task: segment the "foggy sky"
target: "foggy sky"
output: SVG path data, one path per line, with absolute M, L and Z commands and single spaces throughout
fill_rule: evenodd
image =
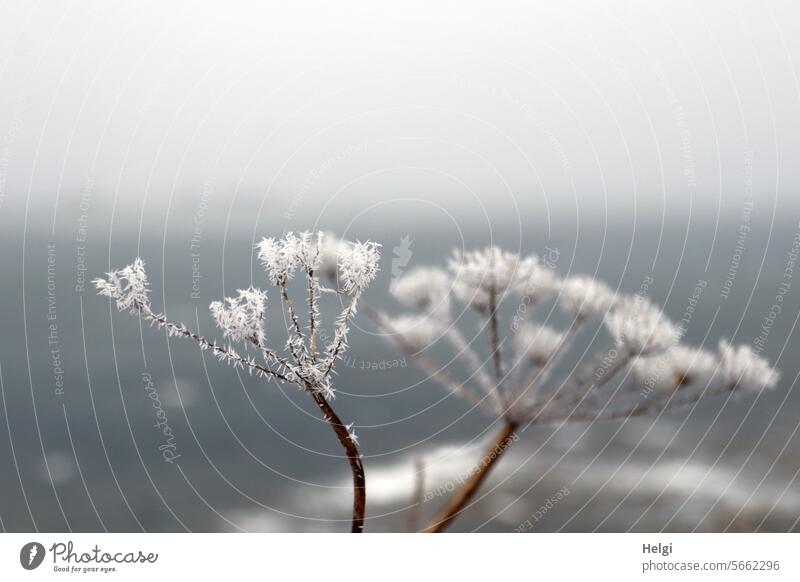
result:
M 756 208 L 767 216 L 796 199 L 800 129 L 797 70 L 800 12 L 792 2 L 537 3 L 508 4 L 407 2 L 389 7 L 382 3 L 220 3 L 106 2 L 60 3 L 6 2 L 0 22 L 0 216 L 4 229 L 17 229 L 26 216 L 29 227 L 49 228 L 76 214 L 81 194 L 92 196 L 93 211 L 122 229 L 164 225 L 170 216 L 194 212 L 206 197 L 212 202 L 215 226 L 245 216 L 288 227 L 313 223 L 347 222 L 366 212 L 375 223 L 406 216 L 437 223 L 552 221 L 580 217 L 597 219 L 726 214 L 739 215 L 751 189 Z

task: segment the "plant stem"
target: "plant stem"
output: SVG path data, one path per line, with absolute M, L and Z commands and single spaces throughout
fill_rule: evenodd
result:
M 491 470 L 511 443 L 511 438 L 518 426 L 516 422 L 506 420 L 503 426 L 489 445 L 480 462 L 473 470 L 470 477 L 426 527 L 423 531 L 427 533 L 439 533 L 444 531 L 450 524 L 467 506 L 479 488 L 488 476 Z
M 312 391 L 312 396 L 323 415 L 334 431 L 340 443 L 345 450 L 350 466 L 353 477 L 353 508 L 351 533 L 362 533 L 366 503 L 366 485 L 365 474 L 360 453 L 356 444 L 351 437 L 349 432 L 329 403 L 319 391 Z
M 496 289 L 493 285 L 490 291 L 489 314 L 489 328 L 490 348 L 492 352 L 495 374 L 498 381 L 503 378 L 502 355 L 500 349 L 500 345 L 498 329 L 498 317 L 497 310 L 498 310 Z
M 424 501 L 425 485 L 425 464 L 421 457 L 415 458 L 415 472 L 414 479 L 415 485 L 411 501 L 412 505 L 408 517 L 407 532 L 416 532 L 418 528 L 420 516 L 422 509 L 422 505 Z

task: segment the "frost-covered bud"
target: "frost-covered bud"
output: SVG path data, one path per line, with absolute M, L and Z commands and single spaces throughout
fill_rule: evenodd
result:
M 212 302 L 209 307 L 211 314 L 217 325 L 223 332 L 224 337 L 230 338 L 235 341 L 255 341 L 260 345 L 264 343 L 263 322 L 266 305 L 267 295 L 264 291 L 251 287 L 244 290 L 238 290 L 238 297 L 230 297 L 220 301 Z
M 408 272 L 398 279 L 391 288 L 392 294 L 401 302 L 408 306 L 439 314 L 448 313 L 450 305 L 449 290 L 451 281 L 449 276 L 443 269 L 432 267 L 419 267 Z
M 286 238 L 288 246 L 294 249 L 296 260 L 307 270 L 312 270 L 316 269 L 319 259 L 317 250 L 318 246 L 318 238 L 323 233 L 319 233 L 315 236 L 306 230 L 295 234 L 291 232 L 287 233 Z
M 639 296 L 625 297 L 616 304 L 614 308 L 605 318 L 605 323 L 609 331 L 614 338 L 617 346 L 632 354 L 644 356 L 665 351 L 675 345 L 679 339 L 680 333 L 677 327 L 665 317 L 662 311 L 645 298 Z
M 297 255 L 298 251 L 298 239 L 290 232 L 285 239 L 265 238 L 257 245 L 258 253 L 258 257 L 265 269 L 272 283 L 278 285 L 283 284 L 292 276 L 298 261 Z
M 526 323 L 521 326 L 517 331 L 514 337 L 514 344 L 516 353 L 526 355 L 534 365 L 539 367 L 544 366 L 557 351 L 563 340 L 564 335 L 548 326 Z
M 661 354 L 643 358 L 637 358 L 633 365 L 633 375 L 643 385 L 649 388 L 664 390 L 672 390 L 690 384 L 701 385 L 707 385 L 714 377 L 717 365 L 717 359 L 715 355 L 703 350 L 680 345 L 677 345 Z
M 496 304 L 500 303 L 507 293 L 524 291 L 527 282 L 531 275 L 536 262 L 534 258 L 520 259 L 519 255 L 493 246 L 462 253 L 457 251 L 449 263 L 449 268 L 453 275 L 453 292 L 458 299 L 472 308 L 482 312 L 489 310 L 493 293 Z
M 563 280 L 559 291 L 558 300 L 561 307 L 568 313 L 578 319 L 584 319 L 598 315 L 605 314 L 614 302 L 614 293 L 607 285 L 587 276 L 574 276 Z
M 99 278 L 92 281 L 100 294 L 115 300 L 117 308 L 121 310 L 149 308 L 148 287 L 148 281 L 144 261 L 137 257 L 133 264 L 127 266 L 120 270 L 108 272 L 107 279 Z
M 390 319 L 387 326 L 390 332 L 398 335 L 401 341 L 412 350 L 418 351 L 423 349 L 432 343 L 438 336 L 441 330 L 430 317 L 420 316 L 403 316 Z
M 375 277 L 379 269 L 379 261 L 380 257 L 379 244 L 368 241 L 364 243 L 358 242 L 349 242 L 340 250 L 339 273 L 340 284 L 344 292 L 350 294 L 357 294 L 364 290 Z
M 759 392 L 765 388 L 771 388 L 776 385 L 780 377 L 780 373 L 769 365 L 768 361 L 754 352 L 749 346 L 745 345 L 734 346 L 725 340 L 721 340 L 719 346 L 720 365 L 719 370 L 722 381 L 738 390 L 748 392 Z

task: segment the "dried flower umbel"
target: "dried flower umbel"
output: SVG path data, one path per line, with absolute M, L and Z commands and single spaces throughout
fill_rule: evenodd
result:
M 748 346 L 735 347 L 722 340 L 716 354 L 678 344 L 682 334 L 649 299 L 639 296 L 617 297 L 607 285 L 588 276 L 574 276 L 562 280 L 535 256 L 524 257 L 493 247 L 480 250 L 454 254 L 446 270 L 428 267 L 410 271 L 393 286 L 393 293 L 401 303 L 419 309 L 417 314 L 392 318 L 380 313 L 371 314 L 391 340 L 405 351 L 441 386 L 498 419 L 502 427 L 469 478 L 424 530 L 441 532 L 464 510 L 503 452 L 515 441 L 514 432 L 530 424 L 557 423 L 620 419 L 672 410 L 712 395 L 733 392 L 757 392 L 775 385 L 780 374 Z M 602 318 L 614 346 L 581 362 L 566 378 L 552 379 L 557 362 L 568 352 L 577 332 L 592 318 Z M 483 323 L 481 329 L 487 340 L 487 350 L 483 353 L 459 331 L 452 312 L 451 296 L 463 305 L 480 313 Z M 545 295 L 553 295 L 558 306 L 571 320 L 562 331 L 530 320 L 533 309 Z M 448 342 L 469 378 L 461 381 L 426 354 L 426 348 L 439 340 Z M 516 296 L 519 308 L 505 342 L 500 339 L 499 309 L 504 300 Z
M 191 338 L 204 350 L 209 350 L 222 361 L 260 376 L 292 384 L 309 393 L 334 431 L 347 456 L 353 476 L 354 496 L 352 532 L 362 532 L 365 508 L 365 477 L 355 433 L 341 421 L 329 402 L 335 395 L 331 380 L 335 364 L 346 350 L 350 322 L 356 312 L 357 301 L 378 272 L 379 244 L 367 242 L 326 241 L 322 233 L 315 235 L 304 233 L 288 233 L 285 237 L 264 239 L 257 247 L 259 260 L 263 265 L 270 281 L 277 290 L 290 322 L 285 350 L 268 346 L 263 324 L 267 311 L 267 292 L 253 287 L 238 290 L 236 296 L 210 303 L 210 313 L 229 344 L 221 345 L 202 337 L 182 324 L 169 321 L 166 316 L 151 309 L 147 276 L 142 258 L 121 270 L 109 272 L 107 278 L 93 280 L 100 293 L 114 300 L 118 309 L 136 314 L 152 324 L 165 329 L 170 335 Z M 320 335 L 319 297 L 322 292 L 333 292 L 320 285 L 318 272 L 337 276 L 341 283 L 339 291 L 345 298 L 345 307 L 336 319 L 330 341 L 323 347 L 317 345 Z M 288 293 L 287 284 L 297 271 L 302 271 L 306 279 L 307 322 L 303 323 Z M 234 347 L 235 342 L 244 345 L 245 351 L 240 353 Z

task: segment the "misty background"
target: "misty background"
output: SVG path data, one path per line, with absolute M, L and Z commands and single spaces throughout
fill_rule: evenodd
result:
M 477 2 L 374 4 L 137 2 L 6 2 L 0 22 L 0 374 L 0 524 L 4 530 L 217 531 L 344 531 L 349 513 L 348 466 L 306 394 L 225 368 L 191 344 L 150 329 L 95 295 L 88 281 L 141 255 L 148 263 L 155 308 L 213 337 L 207 304 L 243 286 L 267 284 L 251 248 L 262 237 L 300 229 L 321 229 L 383 243 L 382 272 L 365 297 L 372 306 L 400 312 L 389 294 L 394 259 L 411 254 L 403 269 L 444 262 L 453 249 L 496 244 L 522 252 L 556 252 L 559 274 L 593 273 L 621 292 L 636 293 L 650 276 L 648 295 L 679 320 L 698 281 L 707 283 L 687 329 L 687 341 L 713 348 L 720 337 L 751 344 L 761 332 L 783 283 L 790 282 L 779 316 L 770 323 L 764 353 L 784 375 L 779 388 L 756 398 L 709 400 L 688 411 L 618 423 L 529 428 L 497 468 L 479 501 L 454 524 L 457 531 L 513 531 L 563 486 L 571 493 L 534 526 L 536 531 L 796 530 L 800 516 L 798 428 L 798 283 L 786 277 L 800 233 L 797 160 L 800 155 L 799 10 L 792 2 L 522 3 L 491 7 Z M 406 528 L 417 458 L 424 458 L 430 490 L 468 470 L 494 428 L 490 419 L 442 393 L 376 333 L 364 317 L 356 320 L 348 358 L 339 368 L 337 410 L 360 436 L 368 479 L 368 532 Z M 151 378 L 175 436 L 177 461 L 165 463 L 145 375 Z M 269 334 L 281 345 L 283 321 L 274 302 Z M 436 512 L 444 497 L 423 504 L 424 516 Z

